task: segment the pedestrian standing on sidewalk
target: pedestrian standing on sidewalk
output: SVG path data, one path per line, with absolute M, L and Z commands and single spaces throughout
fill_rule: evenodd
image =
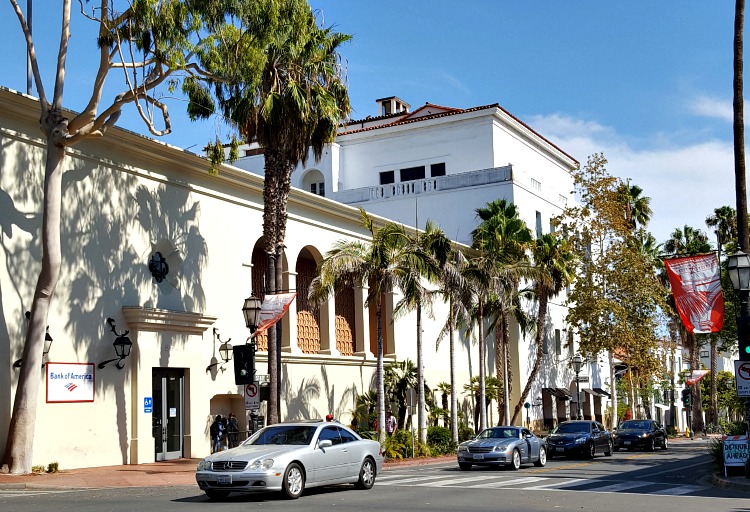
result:
M 229 414 L 227 427 L 229 440 L 229 448 L 235 448 L 238 444 L 239 425 L 236 417 L 230 412 Z
M 210 434 L 212 442 L 212 453 L 220 451 L 225 428 L 221 414 L 217 414 L 213 422 L 210 427 Z

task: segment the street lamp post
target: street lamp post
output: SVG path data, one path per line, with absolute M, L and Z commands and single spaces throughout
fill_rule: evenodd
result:
M 246 325 L 250 332 L 250 343 L 252 354 L 256 351 L 257 346 L 254 334 L 260 322 L 260 315 L 262 306 L 261 299 L 254 296 L 245 298 L 242 309 Z M 251 422 L 251 429 L 253 434 L 257 429 L 258 410 L 252 408 L 250 412 Z M 252 362 L 253 368 L 250 368 L 252 380 L 255 379 L 254 356 Z
M 583 364 L 583 359 L 581 355 L 577 352 L 572 359 L 572 364 L 576 377 L 576 397 L 577 411 L 576 420 L 582 420 L 580 400 L 579 375 Z
M 740 304 L 740 311 L 737 320 L 737 331 L 739 354 L 739 361 L 750 361 L 750 310 L 748 302 L 750 295 L 750 256 L 742 251 L 738 251 L 728 257 L 727 264 L 728 273 L 735 293 L 739 296 Z M 745 420 L 748 424 L 748 431 L 750 431 L 750 397 L 745 402 Z M 750 457 L 745 464 L 745 474 L 746 478 L 750 478 Z

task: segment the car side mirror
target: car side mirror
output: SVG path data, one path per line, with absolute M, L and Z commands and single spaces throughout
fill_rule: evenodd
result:
M 319 448 L 326 448 L 331 447 L 333 443 L 332 442 L 331 440 L 320 440 L 318 444 Z

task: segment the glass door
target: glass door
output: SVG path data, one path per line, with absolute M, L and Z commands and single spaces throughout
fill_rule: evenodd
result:
M 160 461 L 181 458 L 183 454 L 184 374 L 183 370 L 160 368 L 154 368 L 152 375 L 153 388 L 152 393 L 153 402 L 152 429 L 155 442 L 155 460 Z

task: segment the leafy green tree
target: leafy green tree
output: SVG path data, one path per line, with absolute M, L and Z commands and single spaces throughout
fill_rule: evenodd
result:
M 554 233 L 547 233 L 536 239 L 532 249 L 534 267 L 544 272 L 543 276 L 535 281 L 534 288 L 536 298 L 538 303 L 535 342 L 536 349 L 535 360 L 524 389 L 514 409 L 511 424 L 515 424 L 533 384 L 540 370 L 543 357 L 545 327 L 549 300 L 555 297 L 574 280 L 574 265 L 575 255 L 569 248 L 567 240 Z
M 247 142 L 256 142 L 263 148 L 265 165 L 264 186 L 263 240 L 267 261 L 265 294 L 272 294 L 283 288 L 281 266 L 287 222 L 287 205 L 292 172 L 297 164 L 306 162 L 310 153 L 319 161 L 326 145 L 334 141 L 340 121 L 350 113 L 351 108 L 339 50 L 351 37 L 320 26 L 307 0 L 266 0 L 276 7 L 283 22 L 278 24 L 264 50 L 265 58 L 261 72 L 261 78 L 249 87 L 242 82 L 223 82 L 217 89 L 221 110 L 238 128 Z M 269 330 L 268 360 L 270 381 L 270 394 L 268 403 L 269 423 L 278 422 L 278 394 L 280 357 L 275 327 Z
M 102 137 L 116 124 L 124 108 L 134 108 L 151 134 L 157 136 L 169 134 L 173 128 L 164 96 L 180 89 L 188 98 L 189 115 L 210 115 L 216 106 L 209 89 L 230 81 L 240 87 L 254 88 L 261 80 L 260 70 L 265 60 L 265 47 L 279 26 L 274 2 L 231 0 L 222 2 L 163 0 L 99 1 L 90 11 L 81 3 L 81 14 L 99 26 L 97 44 L 90 47 L 97 73 L 92 82 L 87 103 L 79 114 L 69 115 L 64 102 L 67 57 L 71 52 L 71 0 L 56 2 L 62 15 L 60 35 L 51 96 L 42 76 L 37 54 L 36 42 L 17 0 L 10 0 L 26 42 L 34 84 L 39 96 L 40 126 L 46 145 L 43 193 L 42 262 L 31 306 L 31 314 L 22 356 L 24 364 L 20 371 L 7 440 L 4 461 L 14 474 L 30 472 L 37 410 L 40 366 L 49 310 L 62 269 L 60 230 L 62 195 L 61 187 L 67 150 L 88 139 Z M 123 88 L 110 104 L 103 102 L 104 84 L 114 72 Z M 83 86 L 77 84 L 78 94 Z
M 481 426 L 480 412 L 483 408 L 486 416 L 487 409 L 493 400 L 496 400 L 502 392 L 502 384 L 495 376 L 486 376 L 483 389 L 478 375 L 471 378 L 469 383 L 463 386 L 464 392 L 472 397 L 474 404 L 474 422 L 475 426 L 480 425 L 478 432 L 484 430 L 488 426 Z M 483 407 L 479 404 L 485 403 Z

